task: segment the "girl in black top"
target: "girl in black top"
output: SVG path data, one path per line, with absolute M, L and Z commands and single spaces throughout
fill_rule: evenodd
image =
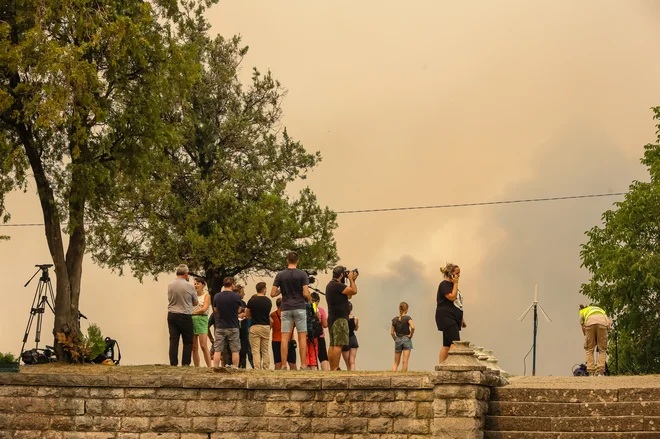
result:
M 349 301 L 349 306 L 350 312 L 348 320 L 349 332 L 349 345 L 343 347 L 342 351 L 342 355 L 347 368 L 347 370 L 355 370 L 355 363 L 357 352 L 359 346 L 357 338 L 355 333 L 359 328 L 359 320 L 352 315 L 353 305 Z
M 413 350 L 412 339 L 415 328 L 411 317 L 407 315 L 408 305 L 406 302 L 401 302 L 399 306 L 399 316 L 392 318 L 391 335 L 395 343 L 395 349 L 394 362 L 392 367 L 392 371 L 397 371 L 401 359 L 403 356 L 402 372 L 407 372 L 409 358 L 412 348 Z
M 463 311 L 453 304 L 458 294 L 458 286 L 460 275 L 460 268 L 456 265 L 449 263 L 445 267 L 441 268 L 444 278 L 438 288 L 436 313 L 435 317 L 438 330 L 443 332 L 443 345 L 440 351 L 439 362 L 443 363 L 446 359 L 454 341 L 460 340 L 460 336 L 459 332 L 463 321 Z

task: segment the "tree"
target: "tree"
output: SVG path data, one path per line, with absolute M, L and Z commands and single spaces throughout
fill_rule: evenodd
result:
M 178 5 L 176 0 L 136 1 L 110 0 L 16 0 L 0 4 L 0 194 L 0 214 L 5 222 L 9 219 L 4 203 L 5 194 L 17 188 L 25 190 L 29 174 L 34 178 L 44 218 L 46 239 L 57 277 L 54 332 L 79 337 L 79 303 L 83 261 L 91 221 L 98 221 L 108 205 L 126 197 L 126 187 L 117 183 L 129 178 L 136 183 L 129 196 L 138 188 L 144 188 L 165 165 L 168 145 L 179 142 L 178 131 L 167 119 L 174 114 L 198 75 L 195 46 L 182 43 L 177 36 L 189 24 L 199 22 L 207 1 L 185 1 Z M 63 345 L 56 343 L 57 357 L 64 358 Z M 69 235 L 66 247 L 63 234 Z
M 334 212 L 320 207 L 314 194 L 307 187 L 294 199 L 287 194 L 287 184 L 302 178 L 321 160 L 319 153 L 309 153 L 281 127 L 281 103 L 286 93 L 270 73 L 263 74 L 254 69 L 250 86 L 244 87 L 238 77 L 241 62 L 247 51 L 238 37 L 228 40 L 221 37 L 211 40 L 198 32 L 193 32 L 187 37 L 205 48 L 198 54 L 203 71 L 182 111 L 170 118 L 182 127 L 183 143 L 169 152 L 169 167 L 162 170 L 159 181 L 149 190 L 136 190 L 132 199 L 117 199 L 115 204 L 107 204 L 93 227 L 93 254 L 97 262 L 121 271 L 127 264 L 137 276 L 167 272 L 183 261 L 194 271 L 200 270 L 219 281 L 225 276 L 271 273 L 283 267 L 286 251 L 295 250 L 301 254 L 301 266 L 308 269 L 326 269 L 338 260 L 333 234 L 336 224 Z M 128 189 L 136 184 L 126 175 L 123 183 Z
M 633 373 L 660 373 L 660 175 L 660 123 L 657 123 L 657 142 L 645 146 L 645 151 L 641 162 L 649 169 L 650 182 L 633 181 L 623 201 L 615 203 L 616 209 L 603 213 L 603 227 L 594 227 L 586 233 L 590 240 L 581 248 L 582 265 L 589 270 L 592 276 L 589 283 L 582 285 L 582 292 L 614 317 L 619 336 L 618 343 L 619 361 L 623 368 Z M 654 120 L 660 120 L 660 107 L 654 107 Z M 610 355 L 615 347 L 610 342 Z

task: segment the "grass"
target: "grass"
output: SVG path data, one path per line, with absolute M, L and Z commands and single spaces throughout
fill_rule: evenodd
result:
M 161 365 L 117 366 L 112 366 L 88 364 L 76 365 L 72 364 L 53 363 L 49 364 L 26 366 L 21 366 L 21 373 L 50 374 L 73 374 L 96 375 L 138 375 L 199 376 L 217 374 L 212 368 L 180 367 Z M 386 371 L 345 371 L 333 372 L 316 370 L 312 371 L 264 370 L 242 369 L 224 373 L 226 374 L 252 376 L 268 376 L 313 377 L 364 376 L 384 377 L 389 376 L 424 376 L 429 372 L 409 372 L 405 373 Z

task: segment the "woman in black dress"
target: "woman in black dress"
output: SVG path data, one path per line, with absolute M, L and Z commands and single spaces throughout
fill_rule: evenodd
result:
M 458 298 L 458 286 L 460 275 L 460 268 L 456 265 L 449 263 L 441 269 L 445 279 L 439 284 L 436 301 L 437 303 L 435 319 L 438 330 L 443 332 L 443 345 L 440 351 L 439 358 L 439 362 L 443 363 L 446 359 L 454 341 L 460 341 L 460 330 L 463 320 L 463 311 L 453 303 Z

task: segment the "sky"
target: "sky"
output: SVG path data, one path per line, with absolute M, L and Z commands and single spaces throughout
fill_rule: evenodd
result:
M 252 67 L 271 71 L 289 92 L 283 103 L 285 127 L 311 151 L 321 151 L 323 160 L 306 181 L 292 185 L 293 192 L 308 184 L 318 196 L 320 203 L 337 211 L 391 207 L 448 204 L 626 191 L 630 182 L 648 178 L 639 162 L 644 145 L 656 139 L 650 106 L 660 105 L 660 59 L 655 55 L 660 44 L 660 4 L 654 1 L 539 1 L 457 2 L 422 0 L 411 3 L 372 0 L 327 2 L 222 0 L 207 13 L 213 32 L 228 37 L 239 34 L 250 49 L 242 65 L 246 81 Z M 391 368 L 393 345 L 388 328 L 401 300 L 408 302 L 416 330 L 410 364 L 412 370 L 433 370 L 443 338 L 434 325 L 434 307 L 441 266 L 448 262 L 460 265 L 467 326 L 461 338 L 494 350 L 502 368 L 514 374 L 531 373 L 531 357 L 522 362 L 532 343 L 532 315 L 522 322 L 516 320 L 532 302 L 535 285 L 539 287 L 539 301 L 553 322 L 539 322 L 537 375 L 568 375 L 584 358 L 577 309 L 586 300 L 578 291 L 589 275 L 580 265 L 579 253 L 585 231 L 600 223 L 601 214 L 622 197 L 478 207 L 339 215 L 336 239 L 342 265 L 360 268 L 359 294 L 353 298 L 355 314 L 360 320 L 357 369 L 382 370 Z M 140 283 L 129 274 L 122 277 L 85 259 L 80 310 L 121 346 L 123 364 L 167 364 L 166 286 L 173 274 Z M 2 228 L 13 239 L 0 244 L 0 276 L 4 277 L 0 326 L 0 351 L 19 352 L 37 282 L 22 287 L 35 271 L 34 264 L 51 263 L 42 227 Z M 6 201 L 14 223 L 43 221 L 33 183 L 26 193 L 11 193 Z M 41 343 L 51 342 L 52 315 L 46 315 Z M 246 288 L 250 296 L 258 279 L 251 279 Z M 318 286 L 323 289 L 330 276 L 322 274 Z M 34 345 L 34 327 L 28 344 Z

